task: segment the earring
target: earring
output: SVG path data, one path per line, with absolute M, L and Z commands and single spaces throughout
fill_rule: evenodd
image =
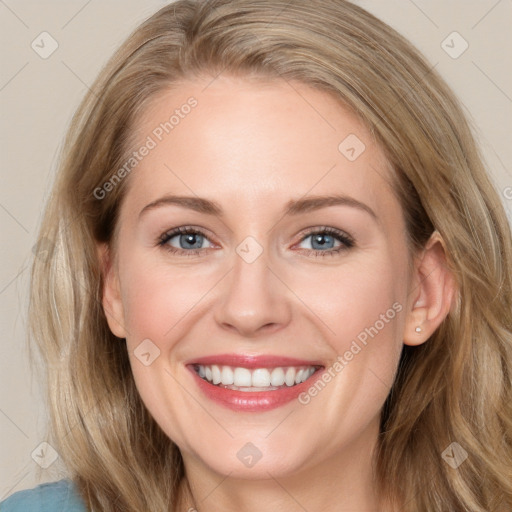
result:
M 422 331 L 421 327 L 419 326 L 418 325 L 415 329 L 416 334 L 417 333 L 421 333 Z

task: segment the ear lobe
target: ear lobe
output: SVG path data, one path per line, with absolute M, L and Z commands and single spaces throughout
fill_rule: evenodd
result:
M 454 276 L 448 267 L 444 243 L 439 233 L 435 231 L 427 243 L 420 257 L 415 263 L 415 277 L 413 281 L 414 288 L 411 292 L 414 297 L 413 303 L 406 320 L 404 336 L 404 344 L 413 346 L 424 343 L 432 335 L 449 313 L 457 287 Z
M 124 312 L 122 303 L 118 277 L 116 268 L 112 260 L 110 250 L 107 244 L 103 243 L 97 245 L 97 253 L 101 271 L 103 277 L 102 304 L 105 315 L 110 329 L 114 335 L 120 338 L 126 338 L 126 330 L 124 326 Z

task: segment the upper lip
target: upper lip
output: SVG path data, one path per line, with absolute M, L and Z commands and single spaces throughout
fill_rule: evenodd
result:
M 285 356 L 263 354 L 259 355 L 239 354 L 218 354 L 192 359 L 184 364 L 189 365 L 201 365 L 205 366 L 212 365 L 239 367 L 251 369 L 264 368 L 287 367 L 292 366 L 296 367 L 305 366 L 323 366 L 321 362 L 317 360 L 309 360 L 292 358 Z

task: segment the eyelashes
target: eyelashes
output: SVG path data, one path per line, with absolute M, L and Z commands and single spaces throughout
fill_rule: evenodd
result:
M 308 256 L 319 257 L 335 256 L 347 251 L 355 246 L 355 241 L 351 236 L 344 232 L 335 228 L 325 226 L 312 229 L 303 234 L 299 244 L 301 244 L 308 239 L 312 237 L 311 249 L 299 249 Z M 164 233 L 158 238 L 157 245 L 172 254 L 185 257 L 198 256 L 206 252 L 208 248 L 200 247 L 196 246 L 206 239 L 211 246 L 215 245 L 210 242 L 207 235 L 200 229 L 190 226 L 181 226 Z M 189 244 L 193 247 L 187 248 L 180 248 L 172 246 L 169 242 L 176 237 L 179 239 L 179 246 Z M 315 245 L 322 247 L 329 245 L 331 241 L 337 241 L 340 245 L 325 250 L 312 247 Z
M 194 248 L 190 250 L 179 249 L 170 245 L 169 241 L 173 238 L 179 235 L 181 237 L 188 237 L 188 243 L 195 237 L 202 237 L 207 239 L 206 234 L 196 228 L 188 227 L 178 227 L 162 235 L 159 240 L 159 245 L 163 247 L 166 250 L 174 254 L 184 254 L 186 256 L 193 256 L 198 254 L 205 250 L 204 248 Z
M 340 242 L 340 245 L 336 248 L 326 251 L 318 249 L 303 249 L 310 252 L 310 254 L 315 254 L 321 256 L 325 256 L 329 255 L 333 256 L 343 251 L 345 251 L 355 246 L 354 239 L 346 233 L 337 229 L 329 227 L 322 227 L 309 231 L 302 236 L 301 243 L 313 236 L 313 241 L 321 246 L 326 243 L 325 240 L 329 238 Z

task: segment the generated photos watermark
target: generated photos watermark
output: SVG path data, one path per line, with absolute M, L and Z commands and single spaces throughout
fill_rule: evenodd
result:
M 299 395 L 298 400 L 302 405 L 306 405 L 326 387 L 349 363 L 358 354 L 367 346 L 369 339 L 373 339 L 394 317 L 404 309 L 400 303 L 396 302 L 384 313 L 380 314 L 379 319 L 375 321 L 373 325 L 366 328 L 357 335 L 356 339 L 352 340 L 349 349 L 345 351 L 343 355 L 338 355 L 337 360 L 328 368 L 326 368 L 321 377 L 305 391 Z
M 129 175 L 134 168 L 147 156 L 148 156 L 154 148 L 186 118 L 198 104 L 197 98 L 189 97 L 186 103 L 175 109 L 173 114 L 166 121 L 162 122 L 152 130 L 151 134 L 147 136 L 143 144 L 135 151 L 133 151 L 131 155 L 117 171 L 106 181 L 100 186 L 95 188 L 93 192 L 94 197 L 98 200 L 104 199 L 125 177 Z

